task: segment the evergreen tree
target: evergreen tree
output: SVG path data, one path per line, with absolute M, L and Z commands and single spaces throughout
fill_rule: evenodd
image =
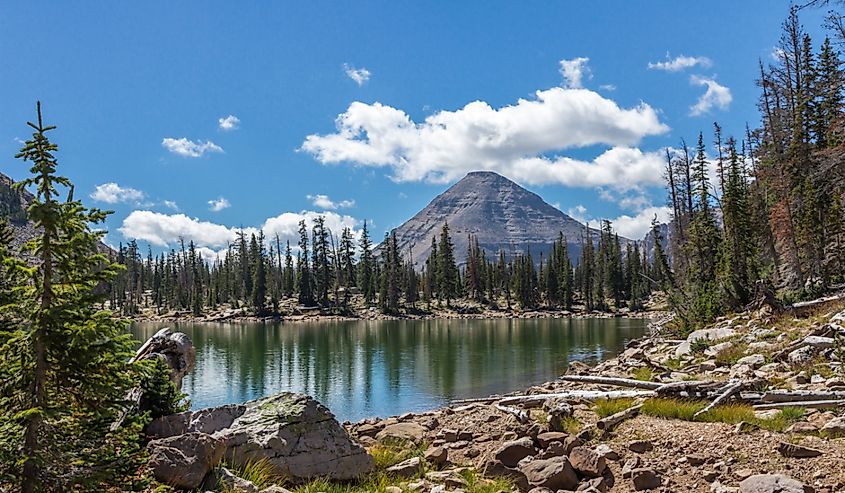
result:
M 374 272 L 374 264 L 372 252 L 372 247 L 367 226 L 367 222 L 365 221 L 362 228 L 359 244 L 360 252 L 360 259 L 358 273 L 358 285 L 362 292 L 366 304 L 371 305 L 375 298 L 375 283 L 377 278 Z
M 38 262 L 33 267 L 6 257 L 3 265 L 15 273 L 13 290 L 2 295 L 12 302 L 1 307 L 4 324 L 0 337 L 0 490 L 11 484 L 25 492 L 130 490 L 142 458 L 139 441 L 142 422 L 131 419 L 114 431 L 108 429 L 121 412 L 124 397 L 138 377 L 138 367 L 127 365 L 133 346 L 123 323 L 109 313 L 95 308 L 103 299 L 96 286 L 114 280 L 120 268 L 96 249 L 104 233 L 91 228 L 106 219 L 106 212 L 86 208 L 74 198 L 70 180 L 57 174 L 56 146 L 45 134 L 56 127 L 43 125 L 39 103 L 33 134 L 16 156 L 31 163 L 31 176 L 14 185 L 20 190 L 32 186 L 36 192 L 27 214 L 36 226 L 35 237 L 23 247 Z M 59 199 L 60 187 L 68 192 L 65 200 Z
M 448 224 L 445 222 L 441 230 L 440 241 L 438 247 L 437 272 L 437 287 L 438 299 L 445 299 L 447 307 L 451 306 L 451 301 L 457 297 L 457 288 L 459 284 L 459 278 L 454 256 L 454 247 L 449 232 Z

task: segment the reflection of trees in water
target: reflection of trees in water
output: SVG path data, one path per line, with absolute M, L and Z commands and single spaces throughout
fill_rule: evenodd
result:
M 186 380 L 185 389 L 194 399 L 196 407 L 246 400 L 282 390 L 306 392 L 325 402 L 341 416 L 356 416 L 364 408 L 383 414 L 382 409 L 402 410 L 402 401 L 416 396 L 439 400 L 513 390 L 548 379 L 563 371 L 569 360 L 598 361 L 621 350 L 625 341 L 643 334 L 644 324 L 641 320 L 617 319 L 504 319 L 484 320 L 368 321 L 283 324 L 240 323 L 236 324 L 182 324 L 177 327 L 191 336 L 197 349 L 197 369 Z M 138 324 L 132 329 L 139 339 L 151 336 L 160 325 Z

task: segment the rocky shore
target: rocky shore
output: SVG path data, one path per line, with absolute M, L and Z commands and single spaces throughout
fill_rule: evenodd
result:
M 206 491 L 325 492 L 439 492 L 489 493 L 513 491 L 543 493 L 567 491 L 624 492 L 632 491 L 745 493 L 806 492 L 828 493 L 845 490 L 845 372 L 844 368 L 845 304 L 835 299 L 803 311 L 776 313 L 767 308 L 730 317 L 680 339 L 657 323 L 651 336 L 632 341 L 621 355 L 594 367 L 573 363 L 563 377 L 517 394 L 465 401 L 429 412 L 338 425 L 327 409 L 317 419 L 307 418 L 297 409 L 323 409 L 318 403 L 280 407 L 275 402 L 314 402 L 296 394 L 226 408 L 239 416 L 208 428 L 209 416 L 227 412 L 219 408 L 163 418 L 157 426 L 175 421 L 178 433 L 163 438 L 151 425 L 150 453 L 167 465 L 170 456 L 156 451 L 170 440 L 201 432 L 220 442 L 221 455 L 202 461 Z M 276 461 L 277 485 L 257 484 L 237 475 L 244 465 L 261 458 Z M 311 433 L 315 420 L 328 428 Z M 334 482 L 313 483 L 317 477 L 336 478 Z M 199 438 L 191 451 L 208 446 Z M 719 405 L 707 410 L 715 395 Z M 720 388 L 708 394 L 694 390 Z

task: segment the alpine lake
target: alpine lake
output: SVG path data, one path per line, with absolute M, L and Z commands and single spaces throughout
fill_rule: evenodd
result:
M 629 340 L 642 336 L 646 332 L 647 320 L 638 318 L 543 318 L 539 319 L 462 319 L 296 322 L 174 323 L 133 323 L 130 330 L 137 339 L 144 341 L 164 326 L 189 334 L 196 348 L 196 368 L 184 378 L 182 390 L 188 395 L 193 409 L 247 401 L 282 391 L 291 391 L 309 394 L 328 406 L 339 419 L 353 421 L 376 416 L 384 417 L 439 408 L 453 400 L 521 390 L 554 379 L 565 371 L 569 362 L 576 361 L 593 364 L 614 356 L 623 350 Z

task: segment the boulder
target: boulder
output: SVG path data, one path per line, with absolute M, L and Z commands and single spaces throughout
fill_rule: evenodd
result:
M 804 344 L 812 347 L 818 350 L 827 349 L 834 347 L 835 343 L 835 339 L 831 337 L 811 336 L 806 337 L 803 341 Z
M 410 422 L 401 422 L 393 424 L 387 426 L 376 435 L 376 440 L 381 441 L 389 441 L 393 440 L 400 441 L 409 441 L 419 445 L 426 433 L 426 429 L 422 426 L 416 423 Z
M 810 363 L 813 359 L 815 355 L 815 350 L 810 346 L 803 346 L 793 351 L 788 354 L 787 358 L 790 363 L 794 365 L 802 365 Z
M 689 334 L 686 341 L 682 343 L 676 348 L 675 355 L 678 357 L 691 353 L 691 344 L 696 341 L 701 340 L 717 341 L 731 337 L 737 334 L 734 329 L 726 328 L 714 328 L 712 329 L 704 329 L 695 331 Z
M 296 393 L 284 392 L 269 397 L 245 403 L 245 411 L 228 427 L 212 435 L 222 441 L 225 448 L 225 458 L 235 467 L 265 459 L 273 468 L 275 473 L 296 482 L 318 477 L 333 480 L 350 480 L 370 472 L 373 466 L 373 460 L 359 444 L 354 443 L 329 410 L 311 397 Z
M 241 416 L 246 409 L 245 405 L 235 404 L 204 409 L 193 412 L 189 411 L 157 418 L 148 424 L 146 430 L 147 437 L 161 438 L 179 435 L 190 432 L 199 432 L 211 434 L 229 427 L 235 419 Z
M 756 369 L 760 368 L 761 366 L 765 364 L 765 357 L 761 354 L 754 354 L 737 359 L 737 364 L 750 366 L 751 368 Z
M 651 469 L 647 468 L 640 468 L 631 471 L 631 478 L 635 491 L 651 490 L 660 487 L 662 483 L 662 478 Z
M 222 441 L 208 434 L 196 432 L 192 432 L 181 435 L 153 440 L 148 443 L 147 448 L 149 455 L 148 466 L 153 475 L 158 482 L 182 489 L 193 490 L 201 485 L 205 476 L 222 460 L 225 448 Z
M 548 488 L 554 491 L 561 490 L 571 490 L 576 488 L 579 481 L 574 469 L 566 457 L 555 457 L 547 459 L 542 459 L 534 460 L 521 468 L 527 479 L 530 486 L 535 487 L 543 487 Z
M 620 459 L 619 454 L 612 448 L 606 444 L 600 444 L 595 448 L 595 452 L 607 460 L 615 461 Z
M 581 446 L 573 449 L 569 455 L 569 459 L 570 463 L 574 469 L 583 475 L 589 477 L 596 477 L 601 476 L 606 468 L 606 458 L 588 447 Z
M 493 459 L 486 462 L 483 469 L 484 475 L 488 477 L 504 477 L 510 479 L 518 488 L 520 492 L 527 492 L 531 487 L 525 474 L 518 469 L 505 466 L 501 461 Z
M 527 437 L 507 442 L 506 442 L 494 452 L 495 459 L 501 462 L 508 467 L 516 467 L 519 461 L 526 457 L 535 455 L 537 451 L 531 439 Z
M 780 474 L 763 474 L 751 476 L 739 483 L 739 493 L 812 493 L 814 489 L 796 480 Z

